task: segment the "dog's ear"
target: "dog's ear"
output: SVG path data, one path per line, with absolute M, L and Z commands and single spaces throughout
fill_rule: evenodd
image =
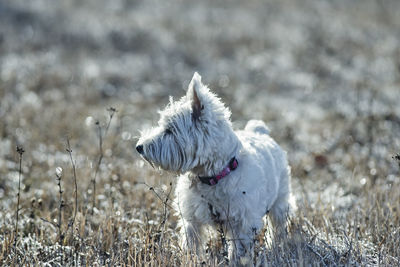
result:
M 200 91 L 201 85 L 202 87 L 201 76 L 196 72 L 195 72 L 189 86 L 187 94 L 188 99 L 191 101 L 192 111 L 192 118 L 196 120 L 200 118 L 202 109 L 204 109 L 204 107 L 199 97 Z

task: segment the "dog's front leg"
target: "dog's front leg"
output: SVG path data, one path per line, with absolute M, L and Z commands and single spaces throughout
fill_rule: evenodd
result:
M 184 219 L 181 219 L 181 245 L 182 249 L 191 251 L 192 252 L 196 252 L 194 253 L 199 254 L 201 250 L 201 230 L 199 225 L 195 222 L 191 222 Z
M 231 266 L 253 266 L 254 246 L 254 238 L 257 231 L 256 229 L 252 229 L 248 231 L 242 231 L 244 230 L 236 227 L 236 232 L 234 228 L 233 231 L 228 231 L 229 239 L 230 240 L 229 245 L 229 261 Z

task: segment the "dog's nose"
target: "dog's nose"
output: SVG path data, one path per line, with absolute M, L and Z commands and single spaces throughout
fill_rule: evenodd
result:
M 143 154 L 143 145 L 139 145 L 137 146 L 136 147 L 137 152 L 138 150 L 138 153 Z

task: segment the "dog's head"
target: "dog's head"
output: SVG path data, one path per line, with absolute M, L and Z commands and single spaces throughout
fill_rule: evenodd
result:
M 211 165 L 219 164 L 221 160 L 221 165 L 226 164 L 226 153 L 230 156 L 237 147 L 237 137 L 233 132 L 230 120 L 230 112 L 216 95 L 211 92 L 206 86 L 202 84 L 201 77 L 196 71 L 189 85 L 186 95 L 182 97 L 179 101 L 174 101 L 171 97 L 170 102 L 166 108 L 160 112 L 160 119 L 157 126 L 149 130 L 143 131 L 135 149 L 141 154 L 141 156 L 152 165 L 158 166 L 166 170 L 175 171 L 181 173 L 198 168 L 207 169 Z

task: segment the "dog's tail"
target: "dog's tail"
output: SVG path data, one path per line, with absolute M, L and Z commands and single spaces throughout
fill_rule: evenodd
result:
M 249 120 L 245 127 L 246 132 L 247 131 L 252 131 L 260 134 L 264 134 L 269 135 L 270 131 L 268 127 L 267 127 L 263 121 L 259 120 Z

